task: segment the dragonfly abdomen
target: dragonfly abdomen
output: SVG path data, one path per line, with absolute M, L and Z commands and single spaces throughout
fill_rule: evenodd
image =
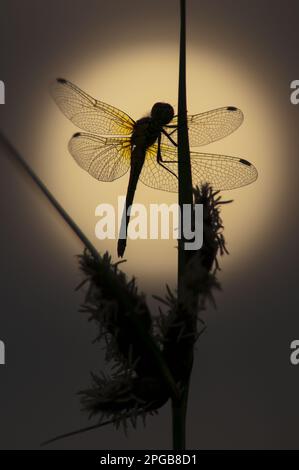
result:
M 126 246 L 126 237 L 129 221 L 130 219 L 129 210 L 133 203 L 134 198 L 137 185 L 142 168 L 145 160 L 146 152 L 146 148 L 142 145 L 135 145 L 131 155 L 131 161 L 130 176 L 128 185 L 125 205 L 123 214 L 122 219 L 122 231 L 125 227 L 125 234 L 124 238 L 119 238 L 118 243 L 117 252 L 119 257 L 123 257 Z

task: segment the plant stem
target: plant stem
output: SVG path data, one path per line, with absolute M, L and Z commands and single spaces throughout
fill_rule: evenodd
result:
M 178 303 L 182 305 L 183 289 L 183 277 L 187 261 L 187 253 L 184 248 L 185 243 L 183 227 L 183 217 L 182 217 L 184 205 L 188 205 L 192 206 L 193 199 L 192 188 L 192 180 L 190 156 L 187 120 L 186 74 L 186 4 L 185 0 L 180 0 L 180 48 L 179 71 L 178 113 L 178 175 L 179 197 L 179 204 L 181 216 L 180 225 L 180 237 L 178 241 Z M 172 414 L 173 446 L 173 450 L 184 450 L 186 445 L 186 418 L 190 374 L 181 386 L 181 393 L 179 399 L 172 399 Z M 193 345 L 192 352 L 191 357 L 193 357 Z
M 188 131 L 187 122 L 187 108 L 186 85 L 186 9 L 185 0 L 180 0 L 180 48 L 179 71 L 178 111 L 178 179 L 180 212 L 183 213 L 183 207 L 186 203 L 192 205 L 193 198 L 192 195 L 192 180 L 190 156 Z M 180 291 L 181 280 L 184 270 L 186 262 L 186 253 L 184 249 L 185 240 L 183 234 L 183 219 L 181 216 L 180 231 L 181 236 L 179 240 L 178 265 L 178 287 Z
M 180 400 L 176 401 L 172 399 L 172 411 L 173 429 L 172 427 L 173 435 L 173 450 L 184 450 L 186 447 L 186 418 L 188 395 L 188 387 L 186 387 L 182 396 Z
M 78 226 L 53 195 L 24 159 L 3 133 L 0 132 L 0 142 L 6 150 L 21 166 L 30 177 L 36 184 L 40 189 L 49 201 L 55 208 L 61 216 L 75 233 L 84 245 L 97 260 L 99 260 L 100 256 L 97 250 L 86 236 Z

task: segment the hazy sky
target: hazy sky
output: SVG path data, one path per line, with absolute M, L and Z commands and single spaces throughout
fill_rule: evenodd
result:
M 189 448 L 298 448 L 298 417 L 299 367 L 290 366 L 289 342 L 299 337 L 297 273 L 298 193 L 298 107 L 291 105 L 289 83 L 299 77 L 297 53 L 299 5 L 297 1 L 188 0 L 188 110 L 193 113 L 228 105 L 241 107 L 246 121 L 234 135 L 204 150 L 243 157 L 253 162 L 260 172 L 256 185 L 223 195 L 235 200 L 223 213 L 226 237 L 231 254 L 222 264 L 221 280 L 223 292 L 217 295 L 218 309 L 206 311 L 208 329 L 198 344 L 193 374 L 188 425 Z M 177 105 L 178 2 L 172 0 L 115 2 L 88 0 L 33 1 L 1 0 L 0 35 L 0 79 L 6 83 L 6 104 L 0 107 L 0 129 L 5 132 L 100 250 L 109 249 L 115 258 L 115 241 L 101 243 L 94 238 L 95 206 L 101 202 L 116 203 L 117 195 L 126 192 L 127 176 L 114 183 L 98 183 L 76 165 L 67 151 L 67 142 L 76 129 L 57 109 L 49 97 L 48 86 L 56 76 L 64 76 L 97 98 L 117 106 L 136 118 L 145 114 L 158 99 Z M 6 342 L 7 365 L 0 368 L 0 449 L 37 449 L 41 441 L 56 434 L 88 424 L 86 416 L 80 413 L 76 392 L 90 383 L 89 372 L 103 367 L 103 350 L 90 343 L 97 333 L 77 311 L 83 296 L 73 290 L 80 280 L 75 257 L 83 247 L 28 179 L 6 158 L 1 147 L 1 239 L 2 243 L 0 339 Z M 174 286 L 176 269 L 175 241 L 131 241 L 128 247 L 126 272 L 136 275 L 150 302 L 152 293 L 162 293 L 166 282 Z M 63 449 L 170 448 L 170 411 L 168 405 L 143 428 L 130 432 L 128 438 L 109 427 L 55 444 L 51 448 Z M 135 202 L 174 202 L 176 196 L 139 186 Z

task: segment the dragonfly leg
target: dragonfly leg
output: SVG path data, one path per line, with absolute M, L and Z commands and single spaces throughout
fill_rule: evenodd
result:
M 169 136 L 170 134 L 170 136 L 177 131 L 178 127 L 177 125 L 165 125 L 167 126 L 163 126 L 169 129 L 173 129 L 172 131 L 168 133 Z
M 177 147 L 178 146 L 176 142 L 172 139 L 171 135 L 174 131 L 170 134 L 168 133 L 163 129 L 162 128 L 162 133 L 168 138 L 173 145 Z
M 157 159 L 157 163 L 170 173 L 177 178 L 179 177 L 173 172 L 173 171 L 166 167 L 163 163 L 178 163 L 173 161 L 169 162 L 165 161 L 162 159 L 161 150 L 161 133 L 160 133 L 158 138 L 158 142 Z
M 176 125 L 166 125 L 165 127 L 174 129 L 172 131 L 168 133 L 168 136 L 170 136 L 176 132 L 177 132 L 178 126 Z
M 170 128 L 174 129 L 174 130 L 167 134 L 170 136 L 178 130 L 178 125 L 166 125 L 163 127 Z
M 173 171 L 166 167 L 163 163 L 167 163 L 168 162 L 164 162 L 162 163 L 161 161 L 157 160 L 158 164 L 161 166 L 170 173 L 178 179 L 178 177 Z M 175 162 L 170 162 L 173 163 Z
M 175 129 L 170 132 L 167 132 L 167 137 L 171 136 L 173 134 L 177 131 L 177 126 L 164 126 L 169 128 L 173 128 Z

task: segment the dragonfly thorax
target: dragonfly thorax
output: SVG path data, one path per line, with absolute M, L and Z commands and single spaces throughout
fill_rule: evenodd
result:
M 133 132 L 131 138 L 131 142 L 132 146 L 137 146 L 141 148 L 147 148 L 154 144 L 158 138 L 162 131 L 164 126 L 168 124 L 172 120 L 174 116 L 174 112 L 173 108 L 170 104 L 164 103 L 159 103 L 154 104 L 151 111 L 150 116 L 144 117 L 135 122 Z
M 158 102 L 153 105 L 151 112 L 151 117 L 158 125 L 163 126 L 167 125 L 173 118 L 174 116 L 174 110 L 173 108 L 170 104 L 166 103 Z

